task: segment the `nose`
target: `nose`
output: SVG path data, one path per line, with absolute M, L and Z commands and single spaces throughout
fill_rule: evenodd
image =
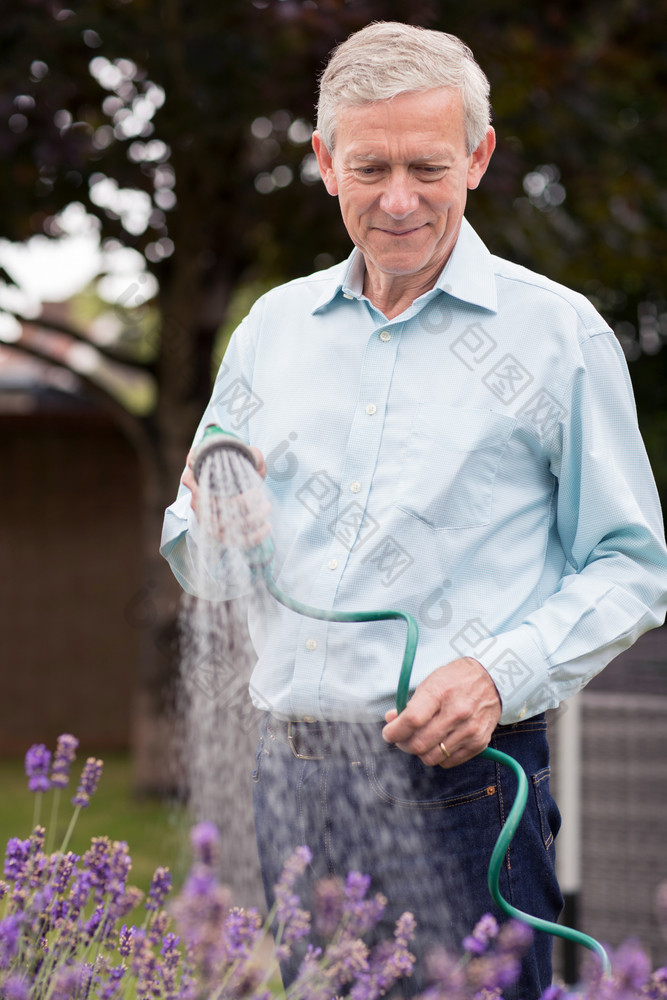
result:
M 397 220 L 407 217 L 417 208 L 419 200 L 417 193 L 412 187 L 412 183 L 407 171 L 392 170 L 380 198 L 379 207 L 387 214 Z

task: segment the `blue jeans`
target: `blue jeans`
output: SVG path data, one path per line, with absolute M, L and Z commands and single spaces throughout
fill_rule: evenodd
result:
M 253 776 L 255 820 L 262 877 L 269 907 L 284 862 L 297 845 L 306 844 L 314 854 L 308 881 L 356 870 L 371 876 L 371 893 L 382 892 L 389 900 L 377 937 L 390 937 L 397 916 L 409 909 L 417 920 L 417 936 L 412 948 L 418 959 L 413 976 L 402 986 L 404 996 L 413 996 L 425 989 L 424 956 L 437 945 L 460 951 L 461 941 L 486 911 L 504 919 L 494 906 L 486 883 L 490 856 L 515 794 L 516 780 L 509 768 L 478 757 L 452 769 L 424 766 L 418 758 L 382 742 L 380 725 L 333 723 L 284 723 L 267 716 L 263 720 Z M 549 790 L 549 754 L 543 715 L 514 725 L 497 728 L 490 745 L 515 757 L 526 771 L 531 786 L 526 811 L 506 857 L 500 881 L 501 895 L 520 910 L 555 921 L 563 905 L 554 870 L 554 839 L 561 820 Z M 525 957 L 517 988 L 504 991 L 507 1000 L 537 1000 L 551 982 L 551 936 L 537 931 L 532 948 Z M 296 976 L 299 954 L 282 969 L 286 985 Z M 301 891 L 303 906 L 310 908 L 309 885 Z

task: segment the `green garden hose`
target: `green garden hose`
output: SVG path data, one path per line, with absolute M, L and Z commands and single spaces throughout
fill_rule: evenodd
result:
M 533 929 L 545 932 L 584 946 L 596 954 L 601 962 L 603 974 L 608 976 L 611 972 L 610 961 L 604 948 L 597 940 L 584 933 L 526 913 L 513 906 L 501 894 L 499 885 L 504 859 L 525 810 L 528 796 L 528 779 L 521 765 L 511 756 L 488 746 L 479 756 L 509 767 L 517 779 L 516 796 L 493 850 L 489 866 L 487 882 L 490 893 L 497 906 L 509 917 L 522 921 Z M 396 707 L 399 714 L 406 708 L 410 692 L 410 680 L 418 643 L 418 625 L 411 614 L 397 610 L 381 610 L 348 612 L 320 609 L 307 605 L 288 596 L 276 584 L 272 571 L 273 544 L 270 539 L 248 551 L 249 566 L 263 576 L 267 589 L 280 604 L 303 616 L 319 620 L 343 623 L 358 623 L 389 620 L 403 620 L 407 627 L 406 643 L 397 686 Z M 248 448 L 234 436 L 211 424 L 207 429 L 195 462 L 196 477 L 207 454 L 216 447 L 231 447 L 239 451 L 254 464 L 254 457 Z

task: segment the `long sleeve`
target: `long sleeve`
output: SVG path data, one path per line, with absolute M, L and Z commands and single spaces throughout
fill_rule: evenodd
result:
M 558 479 L 554 523 L 569 564 L 559 587 L 520 626 L 498 637 L 502 651 L 495 645 L 486 665 L 502 696 L 504 723 L 535 714 L 576 693 L 614 657 L 632 644 L 643 632 L 663 623 L 667 601 L 667 565 L 661 511 L 654 482 L 638 427 L 628 372 L 618 342 L 610 331 L 591 336 L 582 346 L 583 364 L 575 371 L 562 420 L 555 432 L 553 451 L 558 456 L 551 470 Z

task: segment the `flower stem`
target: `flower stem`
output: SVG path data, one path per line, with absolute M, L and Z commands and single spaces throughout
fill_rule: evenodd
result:
M 54 840 L 56 835 L 57 819 L 61 790 L 58 786 L 53 791 L 51 814 L 47 838 L 47 844 L 44 852 L 48 855 L 52 852 Z
M 60 853 L 65 854 L 67 851 L 70 840 L 82 806 L 76 806 L 73 813 L 71 820 L 60 849 Z
M 36 792 L 35 795 L 33 813 L 33 821 L 32 830 L 34 831 L 39 824 L 41 810 L 42 792 Z

